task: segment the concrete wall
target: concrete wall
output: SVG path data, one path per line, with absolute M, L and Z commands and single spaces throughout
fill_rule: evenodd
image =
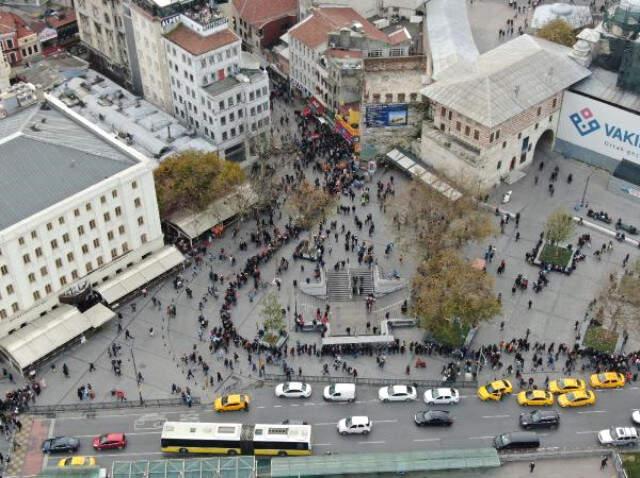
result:
M 561 139 L 557 139 L 555 145 L 555 151 L 556 151 L 566 156 L 606 170 L 612 173 L 620 162 L 615 159 L 606 156 Z

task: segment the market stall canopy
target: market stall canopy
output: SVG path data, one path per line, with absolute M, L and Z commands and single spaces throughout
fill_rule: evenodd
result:
M 114 317 L 115 313 L 100 303 L 83 312 L 72 306 L 63 305 L 41 317 L 30 322 L 24 327 L 5 337 L 0 340 L 0 353 L 18 370 L 22 372 L 60 348 L 92 329 L 99 327 Z
M 108 304 L 112 304 L 143 286 L 182 263 L 184 259 L 183 255 L 173 246 L 167 246 L 149 256 L 139 263 L 124 271 L 120 274 L 94 288 Z
M 244 210 L 254 206 L 257 202 L 258 198 L 250 184 L 245 183 L 228 195 L 215 201 L 202 211 L 193 213 L 186 211 L 180 211 L 171 215 L 166 221 L 181 231 L 188 239 L 192 240 L 198 237 L 216 225 L 226 222 Z

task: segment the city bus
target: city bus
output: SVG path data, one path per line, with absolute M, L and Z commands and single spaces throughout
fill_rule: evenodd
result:
M 186 422 L 165 422 L 163 428 L 161 436 L 161 449 L 163 453 L 198 454 L 220 454 L 229 455 L 248 454 L 278 456 L 287 456 L 310 455 L 312 451 L 310 425 L 260 424 L 253 425 L 232 423 Z

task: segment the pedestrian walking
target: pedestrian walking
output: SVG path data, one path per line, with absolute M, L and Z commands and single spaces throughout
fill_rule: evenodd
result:
M 533 473 L 533 472 L 535 468 L 535 462 L 533 461 L 531 461 L 529 465 L 529 472 L 532 473 Z
M 608 463 L 608 456 L 604 456 L 601 461 L 600 466 L 600 470 L 604 470 L 607 467 Z
M 532 304 L 533 304 L 532 300 L 529 300 L 528 303 L 528 309 L 531 309 L 532 308 Z
M 90 363 L 89 364 L 89 372 L 92 372 L 96 370 L 96 369 L 93 362 L 92 362 Z

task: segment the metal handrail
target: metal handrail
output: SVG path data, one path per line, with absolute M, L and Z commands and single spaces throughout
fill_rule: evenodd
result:
M 477 380 L 446 382 L 441 380 L 427 379 L 416 379 L 412 377 L 402 378 L 390 378 L 342 377 L 326 375 L 317 376 L 307 375 L 296 375 L 294 380 L 305 382 L 328 383 L 349 381 L 356 384 L 365 385 L 387 385 L 408 384 L 420 387 L 442 387 L 444 386 L 456 388 L 476 388 L 478 384 Z M 281 374 L 274 374 L 266 373 L 262 376 L 264 381 L 270 381 L 281 382 L 288 381 L 287 375 Z
M 85 412 L 114 409 L 144 408 L 151 407 L 161 407 L 186 405 L 181 398 L 169 398 L 165 399 L 146 399 L 142 404 L 137 400 L 131 400 L 107 402 L 92 402 L 68 404 L 43 405 L 30 407 L 28 412 L 34 414 L 45 414 L 59 412 L 80 411 Z M 199 405 L 201 402 L 199 397 L 192 397 L 192 405 Z

